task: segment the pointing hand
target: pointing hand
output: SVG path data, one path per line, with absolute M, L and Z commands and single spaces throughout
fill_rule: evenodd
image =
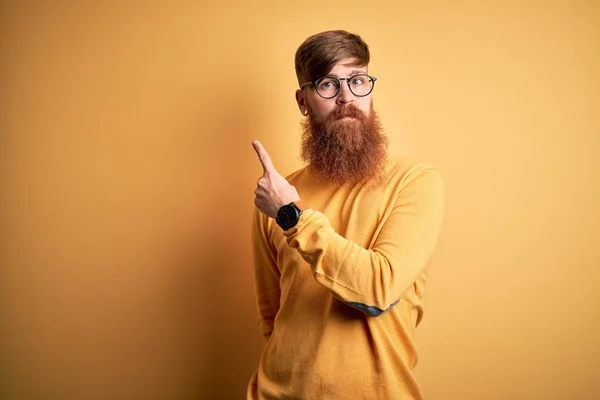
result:
M 260 142 L 256 140 L 252 142 L 263 168 L 263 175 L 258 179 L 256 193 L 255 204 L 263 213 L 275 220 L 280 207 L 289 203 L 300 199 L 295 187 L 291 185 L 282 175 L 277 172 L 267 152 Z

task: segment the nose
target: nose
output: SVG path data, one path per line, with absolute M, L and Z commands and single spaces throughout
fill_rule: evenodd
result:
M 340 92 L 336 99 L 336 103 L 339 104 L 344 104 L 354 102 L 355 98 L 354 94 L 351 92 L 347 80 L 341 82 Z

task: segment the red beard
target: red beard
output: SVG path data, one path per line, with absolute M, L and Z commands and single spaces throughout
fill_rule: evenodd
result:
M 322 122 L 318 121 L 310 114 L 308 119 L 302 122 L 302 146 L 301 157 L 308 165 L 309 171 L 330 183 L 337 184 L 370 182 L 376 185 L 384 183 L 388 140 L 383 134 L 379 119 L 371 103 L 371 109 L 368 117 L 359 109 L 351 105 L 337 108 Z

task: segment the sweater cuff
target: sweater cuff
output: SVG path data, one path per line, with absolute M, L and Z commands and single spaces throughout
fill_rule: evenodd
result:
M 303 230 L 306 225 L 310 223 L 310 221 L 314 219 L 313 217 L 315 213 L 315 210 L 311 208 L 306 208 L 301 214 L 297 223 L 294 227 L 283 231 L 285 237 L 287 238 L 288 242 L 298 233 Z
M 293 248 L 301 247 L 302 251 L 311 250 L 315 250 L 326 244 L 326 237 L 328 237 L 332 228 L 326 215 L 312 208 L 308 208 L 300 215 L 297 225 L 287 230 L 283 231 L 284 235 L 289 246 Z

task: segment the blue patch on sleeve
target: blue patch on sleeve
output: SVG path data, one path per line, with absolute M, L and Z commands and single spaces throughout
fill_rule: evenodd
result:
M 362 303 L 355 302 L 351 302 L 345 303 L 358 310 L 363 312 L 368 315 L 373 317 L 377 317 L 389 310 L 393 307 L 398 304 L 400 300 L 398 300 L 391 304 L 387 309 L 383 310 L 377 307 L 373 306 L 369 306 Z

